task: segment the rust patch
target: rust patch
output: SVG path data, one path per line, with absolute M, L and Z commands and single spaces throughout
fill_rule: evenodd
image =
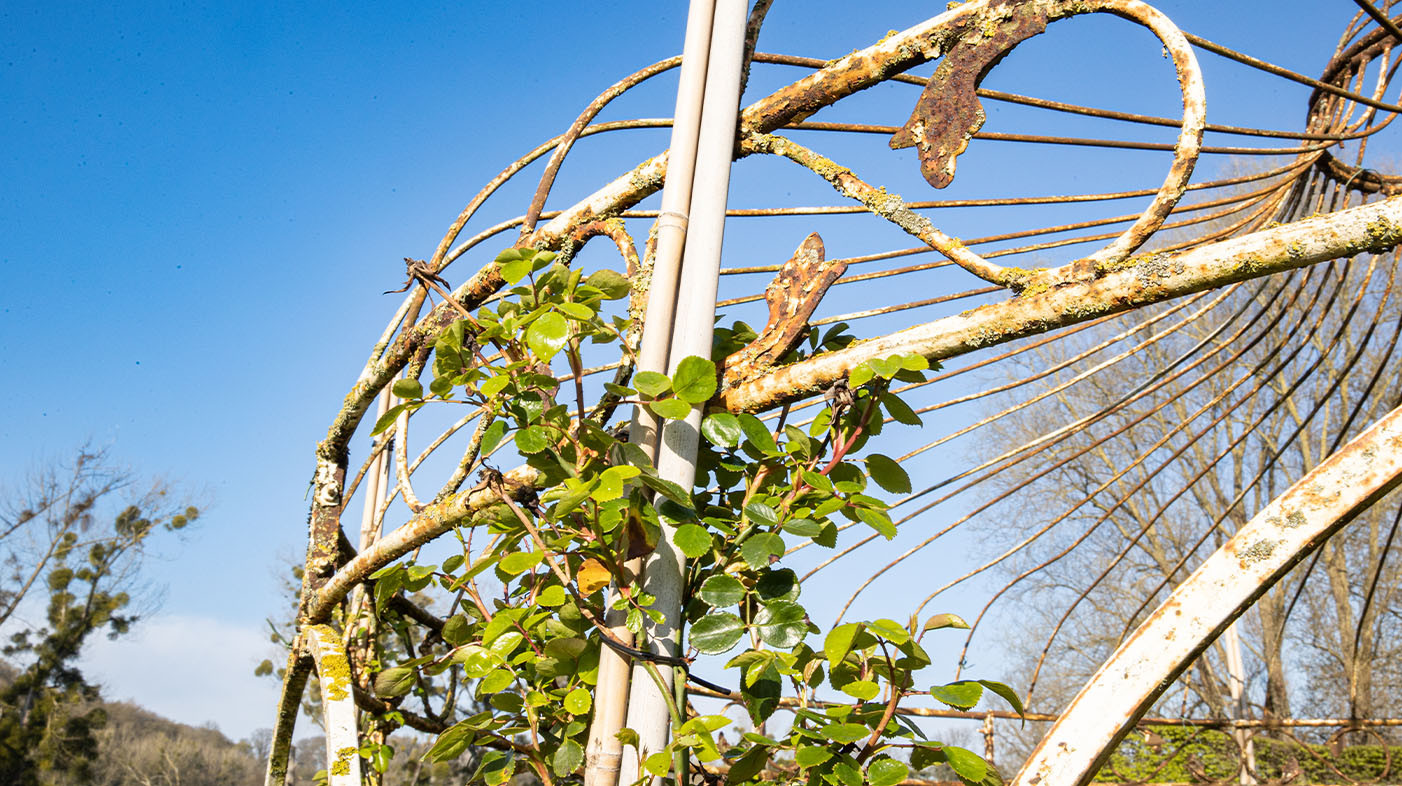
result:
M 957 28 L 958 40 L 949 50 L 927 84 L 909 120 L 890 140 L 891 149 L 916 147 L 920 156 L 922 174 L 934 188 L 944 188 L 954 179 L 956 157 L 965 150 L 971 137 L 984 125 L 986 115 L 975 91 L 989 71 L 1021 42 L 1045 31 L 1048 19 L 1039 5 L 1011 0 L 996 0 L 988 5 L 988 15 L 967 17 Z
M 783 266 L 764 293 L 769 309 L 768 322 L 757 338 L 747 346 L 729 356 L 724 362 L 723 382 L 728 386 L 757 375 L 772 367 L 800 341 L 807 331 L 807 322 L 828 289 L 846 271 L 847 261 L 840 259 L 826 260 L 824 243 L 816 232 L 807 236 L 790 259 Z

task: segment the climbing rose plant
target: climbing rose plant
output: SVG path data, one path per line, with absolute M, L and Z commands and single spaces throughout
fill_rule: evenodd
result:
M 402 560 L 373 574 L 375 611 L 392 628 L 401 623 L 390 601 L 438 585 L 454 598 L 441 630 L 418 647 L 382 648 L 373 689 L 396 706 L 412 693 L 425 701 L 469 689 L 475 712 L 442 731 L 426 757 L 437 762 L 475 755 L 474 781 L 498 786 L 524 768 L 547 784 L 579 777 L 609 608 L 623 612 L 628 630 L 642 636 L 655 600 L 628 580 L 622 564 L 655 548 L 665 518 L 674 527 L 673 543 L 685 557 L 686 665 L 643 660 L 649 672 L 675 667 L 684 678 L 695 655 L 723 656 L 728 693 L 749 716 L 732 743 L 717 735 L 738 721 L 723 714 L 697 715 L 673 699 L 671 742 L 639 763 L 644 778 L 700 766 L 736 784 L 767 778 L 840 786 L 893 786 L 914 771 L 944 763 L 967 784 L 1000 784 L 996 771 L 976 753 L 930 739 L 898 709 L 903 700 L 925 696 L 956 709 L 971 709 L 989 691 L 1023 711 L 1014 691 L 987 679 L 933 685 L 923 674 L 932 662 L 920 642 L 934 630 L 968 626 L 952 613 L 901 623 L 886 618 L 847 623 L 823 633 L 810 619 L 795 572 L 783 564 L 786 552 L 803 542 L 834 548 L 840 521 L 858 523 L 890 539 L 897 532 L 879 492 L 909 493 L 911 481 L 895 459 L 865 450 L 887 420 L 918 426 L 919 417 L 891 390 L 892 382 L 921 382 L 930 365 L 919 355 L 892 355 L 855 367 L 806 424 L 766 423 L 754 415 L 712 411 L 703 418 L 696 487 L 688 489 L 663 479 L 645 452 L 604 425 L 620 406 L 644 406 L 664 420 L 683 419 L 717 394 L 717 363 L 756 337 L 743 322 L 716 331 L 714 358 L 688 357 L 671 374 L 619 374 L 588 409 L 582 371 L 586 345 L 615 345 L 632 364 L 629 320 L 606 314 L 607 302 L 629 297 L 629 279 L 608 269 L 585 276 L 545 252 L 513 248 L 496 258 L 510 293 L 454 323 L 438 337 L 432 354 L 392 387 L 403 401 L 377 420 L 375 434 L 392 428 L 402 413 L 428 406 L 466 405 L 482 412 L 463 467 L 482 459 L 481 484 L 502 500 L 455 530 L 462 551 L 434 565 Z M 537 474 L 538 495 L 517 502 L 487 459 L 512 447 Z M 807 339 L 808 352 L 839 348 L 853 341 L 841 324 Z M 382 772 L 393 748 L 371 743 L 361 754 Z M 781 733 L 764 731 L 782 705 L 791 719 Z M 551 369 L 563 361 L 571 372 L 561 381 Z M 379 720 L 392 725 L 404 719 L 394 710 Z M 622 730 L 623 742 L 637 742 L 634 730 Z

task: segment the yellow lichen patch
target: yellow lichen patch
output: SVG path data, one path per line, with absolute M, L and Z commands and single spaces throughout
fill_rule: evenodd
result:
M 343 747 L 337 751 L 336 757 L 335 761 L 331 763 L 328 769 L 329 774 L 335 776 L 340 776 L 349 775 L 351 771 L 351 763 L 357 754 L 357 750 L 353 747 Z

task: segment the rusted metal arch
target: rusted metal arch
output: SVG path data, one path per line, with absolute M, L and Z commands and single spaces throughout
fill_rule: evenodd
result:
M 1257 515 L 1174 591 L 1167 601 L 1118 649 L 1077 696 L 1033 752 L 1013 782 L 1014 786 L 1082 786 L 1089 782 L 1136 719 L 1217 636 L 1310 551 L 1402 482 L 1402 408 L 1388 414 L 1298 481 Z

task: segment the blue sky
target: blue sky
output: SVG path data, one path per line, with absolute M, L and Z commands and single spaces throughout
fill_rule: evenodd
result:
M 164 589 L 161 609 L 130 642 L 100 645 L 88 657 L 113 699 L 131 698 L 180 721 L 215 721 L 234 738 L 271 723 L 273 684 L 252 678 L 252 667 L 267 654 L 262 620 L 282 611 L 276 574 L 301 555 L 312 450 L 398 300 L 378 293 L 402 281 L 402 256 L 428 257 L 444 229 L 477 188 L 508 162 L 564 128 L 600 88 L 680 49 L 686 8 L 681 2 L 392 4 L 212 3 L 60 4 L 14 0 L 0 8 L 0 347 L 5 359 L 0 406 L 0 484 L 37 464 L 66 457 L 85 442 L 104 447 L 140 471 L 178 481 L 208 508 L 197 531 L 150 566 L 149 578 Z M 1068 101 L 1113 96 L 1116 109 L 1174 114 L 1177 93 L 1152 41 L 1120 19 L 1061 22 L 995 70 L 989 86 Z M 1348 0 L 1203 2 L 1159 3 L 1183 28 L 1310 74 L 1318 73 L 1356 7 Z M 760 49 L 831 59 L 938 11 L 938 3 L 778 0 L 761 39 Z M 1307 89 L 1283 86 L 1203 53 L 1210 121 L 1293 129 L 1301 123 Z M 1039 189 L 1093 191 L 1100 176 L 1076 153 L 1029 159 L 989 143 L 991 152 L 960 161 L 968 192 L 1025 176 L 1027 166 L 1046 162 Z M 665 145 L 661 132 L 598 147 L 567 165 L 560 184 L 563 197 L 579 196 Z M 736 178 L 735 205 L 768 188 L 792 204 L 833 203 L 822 183 L 775 186 L 759 164 Z M 762 237 L 757 230 L 737 229 L 726 264 L 786 258 L 802 234 Z M 674 76 L 657 79 L 605 118 L 670 115 Z M 910 110 L 875 96 L 832 118 L 901 124 Z M 779 69 L 755 74 L 747 102 L 800 73 Z M 488 209 L 480 226 L 520 211 L 523 188 Z M 176 673 L 218 684 L 218 690 L 177 689 Z M 915 171 L 909 150 L 870 163 Z M 1127 44 L 1106 47 L 1097 35 L 1128 31 Z M 175 669 L 217 652 L 201 671 Z M 1161 173 L 1161 157 L 1143 166 Z M 953 234 L 978 234 L 975 223 Z

